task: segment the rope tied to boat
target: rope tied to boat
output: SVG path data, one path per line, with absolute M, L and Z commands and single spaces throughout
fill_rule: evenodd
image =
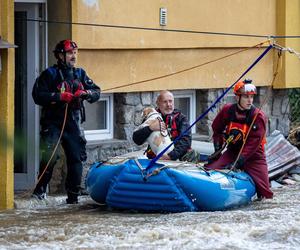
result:
M 164 167 L 157 168 L 153 170 L 153 171 L 149 173 L 145 176 L 144 177 L 144 181 L 147 181 L 150 177 L 160 174 L 162 170 L 167 169 L 165 168 L 169 168 L 169 166 L 162 166 Z
M 191 162 L 184 161 L 182 162 L 181 162 L 175 166 L 176 165 L 170 166 L 172 165 L 164 165 L 155 169 L 147 174 L 146 175 L 144 174 L 143 177 L 145 181 L 152 176 L 154 176 L 160 174 L 162 170 L 164 170 L 170 168 L 176 169 L 177 168 L 189 166 L 193 166 L 204 171 L 209 177 L 210 175 L 210 173 L 206 170 L 199 164 L 194 164 L 196 163 L 191 164 Z M 140 168 L 142 172 L 145 173 L 146 169 L 144 168 Z

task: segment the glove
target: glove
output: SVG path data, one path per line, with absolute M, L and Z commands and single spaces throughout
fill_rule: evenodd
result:
M 86 90 L 77 90 L 74 95 L 76 98 L 80 98 L 85 99 L 87 98 L 89 94 L 88 93 Z
M 214 142 L 214 146 L 215 152 L 213 154 L 209 155 L 207 161 L 208 161 L 208 165 L 209 164 L 219 159 L 222 154 L 222 151 L 224 144 L 222 145 L 218 142 Z
M 64 92 L 60 94 L 60 100 L 64 102 L 69 103 L 73 100 L 74 96 L 72 93 L 68 92 Z
M 237 129 L 231 129 L 229 135 L 226 139 L 228 146 L 229 149 L 232 149 L 237 150 L 241 148 L 243 144 L 244 136 L 243 132 L 241 130 Z
M 242 156 L 241 155 L 236 163 L 235 168 L 238 169 L 242 169 L 244 165 L 245 161 L 244 157 Z
M 192 149 L 188 151 L 181 159 L 183 161 L 191 162 L 196 163 L 198 163 L 202 160 L 200 159 L 201 157 L 200 153 L 196 152 L 196 151 Z
M 224 145 L 222 145 L 218 142 L 214 142 L 213 146 L 214 144 L 214 148 L 215 152 L 219 151 L 222 147 Z

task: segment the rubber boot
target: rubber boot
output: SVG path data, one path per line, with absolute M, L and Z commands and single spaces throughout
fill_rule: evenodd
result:
M 78 194 L 68 192 L 68 198 L 66 199 L 66 203 L 69 204 L 78 204 Z

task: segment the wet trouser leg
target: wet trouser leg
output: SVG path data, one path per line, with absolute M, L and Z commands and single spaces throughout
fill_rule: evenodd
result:
M 245 163 L 244 169 L 252 178 L 255 183 L 258 198 L 273 198 L 273 193 L 270 189 L 268 173 L 268 168 L 267 164 L 266 159 L 262 158 L 260 159 L 255 159 L 251 161 Z
M 60 130 L 54 126 L 50 126 L 52 127 L 43 128 L 40 133 L 41 137 L 41 151 L 40 153 L 41 157 L 39 173 L 39 180 L 35 188 L 34 193 L 38 195 L 42 194 L 46 192 L 47 186 L 51 179 L 53 171 L 54 166 L 57 161 L 58 157 L 58 153 L 56 151 L 53 156 L 51 161 L 49 162 L 50 158 L 58 141 L 60 133 Z M 45 171 L 46 165 L 47 169 Z M 49 163 L 47 166 L 48 161 Z
M 81 188 L 82 168 L 82 161 L 86 160 L 85 148 L 86 142 L 84 138 L 78 129 L 74 128 L 75 129 L 70 129 L 63 135 L 62 145 L 64 149 L 67 161 L 67 176 L 65 185 L 68 195 L 68 199 L 72 199 L 76 201 L 79 194 Z

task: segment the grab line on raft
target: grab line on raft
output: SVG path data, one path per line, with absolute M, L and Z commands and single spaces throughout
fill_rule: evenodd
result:
M 176 138 L 163 150 L 154 158 L 150 161 L 149 165 L 147 166 L 145 170 L 147 170 L 152 167 L 155 162 L 169 149 L 172 145 L 183 137 L 197 122 L 204 118 L 204 116 L 208 114 L 209 111 L 213 109 L 216 105 L 234 86 L 238 81 L 242 78 L 259 62 L 273 47 L 273 46 L 271 43 L 260 56 L 256 59 L 240 77 L 231 85 L 207 108 L 183 133 Z

